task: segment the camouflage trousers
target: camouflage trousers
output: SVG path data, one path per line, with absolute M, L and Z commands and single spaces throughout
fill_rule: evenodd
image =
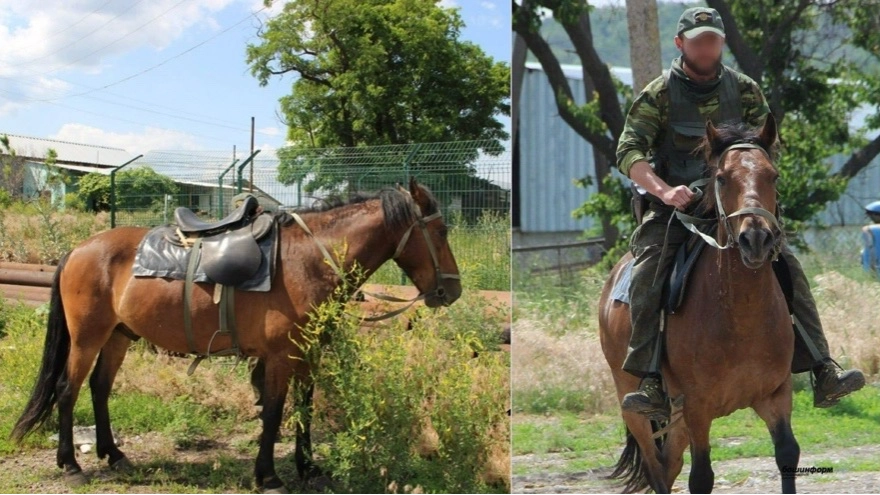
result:
M 622 369 L 640 378 L 648 373 L 660 371 L 652 368 L 654 354 L 659 333 L 664 281 L 669 271 L 677 249 L 688 240 L 691 234 L 677 219 L 670 224 L 667 240 L 667 247 L 661 258 L 661 253 L 670 213 L 653 205 L 645 214 L 642 223 L 634 232 L 631 239 L 631 249 L 635 259 L 629 295 L 633 329 L 627 356 Z M 818 312 L 805 274 L 798 260 L 786 245 L 780 255 L 788 265 L 793 287 L 793 308 L 795 317 L 799 320 L 807 335 L 822 358 L 829 357 L 828 344 L 823 332 Z M 795 349 L 792 365 L 792 373 L 807 371 L 819 363 L 812 355 L 807 344 L 795 330 Z M 659 272 L 656 283 L 653 282 L 659 265 Z

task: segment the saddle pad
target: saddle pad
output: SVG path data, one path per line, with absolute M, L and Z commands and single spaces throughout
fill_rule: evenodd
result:
M 133 274 L 137 277 L 167 278 L 181 280 L 185 280 L 187 267 L 191 250 L 175 244 L 170 240 L 177 237 L 176 230 L 174 226 L 161 226 L 150 230 L 140 243 L 138 247 L 133 266 Z M 275 256 L 278 232 L 278 228 L 272 228 L 269 233 L 258 242 L 262 260 L 259 268 L 253 277 L 234 288 L 246 291 L 268 292 L 271 288 L 271 280 L 274 273 Z M 195 272 L 194 281 L 200 283 L 215 283 L 205 274 L 201 260 Z
M 616 300 L 630 305 L 630 297 L 629 293 L 631 282 L 632 269 L 635 261 L 636 260 L 632 259 L 625 264 L 618 274 L 617 280 L 612 289 L 611 296 L 612 300 Z

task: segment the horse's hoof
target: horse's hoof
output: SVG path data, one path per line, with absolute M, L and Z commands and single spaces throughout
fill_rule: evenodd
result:
M 128 458 L 124 456 L 118 460 L 110 465 L 111 470 L 119 472 L 126 472 L 130 471 L 134 469 L 134 465 L 127 459 Z
M 77 488 L 89 483 L 89 478 L 80 470 L 69 472 L 63 473 L 63 477 L 65 484 L 72 488 Z

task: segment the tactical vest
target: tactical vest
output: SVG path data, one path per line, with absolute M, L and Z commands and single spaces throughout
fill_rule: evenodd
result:
M 677 76 L 672 78 L 668 69 L 663 72 L 668 98 L 667 125 L 664 141 L 656 152 L 653 158 L 656 173 L 670 186 L 687 185 L 703 176 L 706 164 L 704 160 L 693 153 L 695 149 L 705 135 L 706 119 L 699 111 L 697 104 L 688 98 L 682 83 Z M 713 120 L 713 124 L 728 123 L 740 123 L 743 119 L 741 97 L 736 76 L 725 66 L 722 71 L 722 79 L 719 85 L 719 120 Z

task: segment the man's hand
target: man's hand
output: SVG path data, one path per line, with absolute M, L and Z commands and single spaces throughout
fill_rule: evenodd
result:
M 678 186 L 674 187 L 670 186 L 657 175 L 647 161 L 639 161 L 634 163 L 630 171 L 630 178 L 637 184 L 651 194 L 657 197 L 667 205 L 672 206 L 680 210 L 684 210 L 694 197 L 694 193 L 686 186 Z
M 693 198 L 694 194 L 687 186 L 681 185 L 682 186 L 671 187 L 667 186 L 667 188 L 659 197 L 665 204 L 676 208 L 683 211 L 691 201 Z

